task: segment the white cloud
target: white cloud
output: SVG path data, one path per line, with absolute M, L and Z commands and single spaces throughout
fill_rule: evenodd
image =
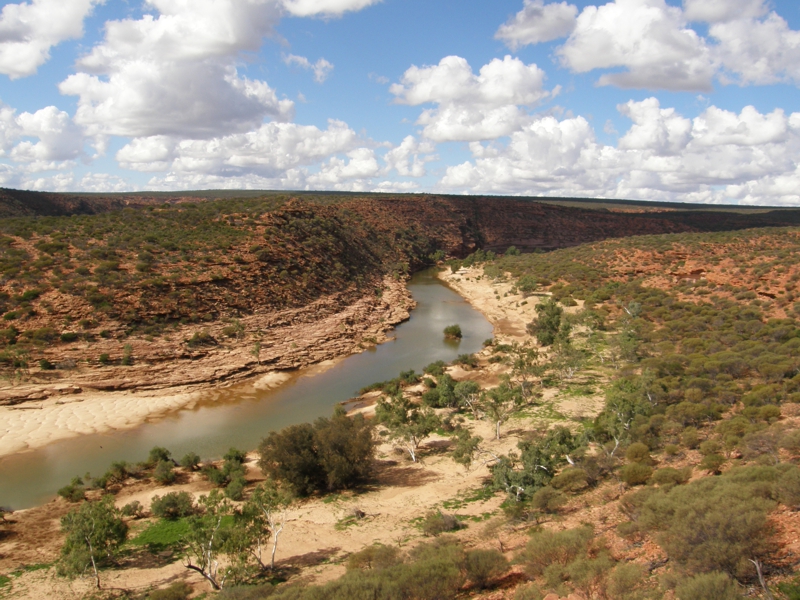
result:
M 764 0 L 684 0 L 683 5 L 686 18 L 691 21 L 702 21 L 712 23 L 722 22 L 737 19 L 757 18 L 767 13 L 767 8 Z
M 712 25 L 709 30 L 710 36 L 718 40 L 718 45 L 715 49 L 726 70 L 733 74 L 734 81 L 743 85 L 751 84 L 762 85 L 783 82 L 792 82 L 796 85 L 800 84 L 800 31 L 791 30 L 785 20 L 772 11 L 763 19 L 742 18 Z
M 619 141 L 619 149 L 644 150 L 650 150 L 659 155 L 674 155 L 680 153 L 688 144 L 692 130 L 692 124 L 691 120 L 681 117 L 673 108 L 661 109 L 658 100 L 652 97 L 641 102 L 630 101 L 618 107 L 619 112 L 632 120 L 634 124 L 630 129 Z
M 51 48 L 63 41 L 83 37 L 83 21 L 90 13 L 95 4 L 102 3 L 102 0 L 31 0 L 33 1 L 5 5 L 0 16 L 0 72 L 9 76 L 12 80 L 34 74 L 40 66 L 49 60 Z
M 598 81 L 599 85 L 614 85 L 625 88 L 654 88 L 689 91 L 704 91 L 712 89 L 711 83 L 715 70 L 714 60 L 703 39 L 687 25 L 681 9 L 667 5 L 663 0 L 618 0 L 600 7 L 587 6 L 578 17 L 576 28 L 564 45 L 557 50 L 563 65 L 580 74 L 596 69 L 626 68 L 624 72 L 603 74 Z
M 539 118 L 512 135 L 508 144 L 470 144 L 473 160 L 449 168 L 440 183 L 441 190 L 478 193 L 543 194 L 711 202 L 739 202 L 757 204 L 791 204 L 800 201 L 800 171 L 794 159 L 800 152 L 800 112 L 787 116 L 780 109 L 764 115 L 752 107 L 746 107 L 738 114 L 712 106 L 693 119 L 684 118 L 671 108 L 662 108 L 654 97 L 640 102 L 632 101 L 619 106 L 620 112 L 633 120 L 633 124 L 620 140 L 617 147 L 599 144 L 589 123 L 581 117 L 559 120 L 549 116 Z
M 400 145 L 388 151 L 384 157 L 387 172 L 391 170 L 396 170 L 399 175 L 406 177 L 421 177 L 427 174 L 425 164 L 438 159 L 438 156 L 434 155 L 435 146 L 429 142 L 418 142 L 415 137 L 409 135 L 404 139 Z
M 527 119 L 527 113 L 518 106 L 532 106 L 559 91 L 549 92 L 543 89 L 545 73 L 535 64 L 526 65 L 518 59 L 507 56 L 503 59 L 494 59 L 475 75 L 465 58 L 449 56 L 442 59 L 438 65 L 425 67 L 412 66 L 404 74 L 400 82 L 389 87 L 397 102 L 410 105 L 437 104 L 438 108 L 425 110 L 417 122 L 424 126 L 424 136 L 435 141 L 461 140 L 468 141 L 491 139 L 507 135 L 518 129 Z
M 40 163 L 44 164 L 54 161 L 64 161 L 76 159 L 82 154 L 84 141 L 80 128 L 75 125 L 67 113 L 53 106 L 49 106 L 34 113 L 23 113 L 16 119 L 21 136 L 38 138 L 38 142 L 34 143 L 28 140 L 18 143 L 13 149 L 10 154 L 11 159 L 18 162 Z
M 524 8 L 506 23 L 499 28 L 495 35 L 495 39 L 502 39 L 513 51 L 524 45 L 541 43 L 568 36 L 574 29 L 576 24 L 577 7 L 566 2 L 544 4 L 543 0 L 525 0 Z
M 204 140 L 183 140 L 161 136 L 135 139 L 117 152 L 116 158 L 124 168 L 145 171 L 162 171 L 169 169 L 173 174 L 200 173 L 217 176 L 241 176 L 251 172 L 266 177 L 276 177 L 282 172 L 304 165 L 319 163 L 330 156 L 351 151 L 359 145 L 359 140 L 355 132 L 343 122 L 330 119 L 327 130 L 321 130 L 314 126 L 305 126 L 289 123 L 266 123 L 254 131 L 242 134 L 235 134 Z
M 288 11 L 295 16 L 305 17 L 322 15 L 323 16 L 339 16 L 345 12 L 352 11 L 358 11 L 381 1 L 379 0 L 283 0 L 283 4 Z
M 322 189 L 334 189 L 338 190 L 345 189 L 364 190 L 369 189 L 371 178 L 377 176 L 380 170 L 374 151 L 368 148 L 358 148 L 347 153 L 348 161 L 338 157 L 333 157 L 323 165 L 318 172 L 307 177 L 307 183 L 311 188 Z
M 137 20 L 127 19 L 107 22 L 105 39 L 77 63 L 79 72 L 68 77 L 59 87 L 62 93 L 79 97 L 75 121 L 86 128 L 89 135 L 143 137 L 161 135 L 204 137 L 254 129 L 267 117 L 283 121 L 292 117 L 293 102 L 281 100 L 265 82 L 239 76 L 235 66 L 242 52 L 258 50 L 280 16 L 280 9 L 273 0 L 147 0 L 160 13 L 157 17 L 146 15 Z
M 296 65 L 307 70 L 313 70 L 314 74 L 314 78 L 317 83 L 323 83 L 327 78 L 335 66 L 324 58 L 319 59 L 313 64 L 305 57 L 290 54 L 283 57 L 284 62 L 288 65 Z

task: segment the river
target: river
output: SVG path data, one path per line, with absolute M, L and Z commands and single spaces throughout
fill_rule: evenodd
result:
M 410 368 L 420 372 L 425 365 L 438 360 L 451 361 L 461 353 L 475 353 L 493 333 L 492 325 L 459 295 L 438 280 L 433 272 L 426 271 L 413 275 L 408 287 L 418 305 L 411 313 L 411 319 L 395 328 L 394 338 L 373 349 L 338 361 L 329 370 L 311 369 L 294 374 L 288 382 L 273 390 L 258 390 L 252 382 L 211 391 L 196 406 L 143 424 L 133 429 L 86 435 L 53 443 L 43 448 L 0 459 L 0 505 L 20 509 L 44 503 L 74 476 L 89 472 L 99 476 L 115 461 L 135 462 L 144 460 L 152 446 L 166 446 L 178 459 L 189 451 L 197 452 L 203 459 L 220 457 L 231 446 L 250 451 L 271 431 L 331 414 L 334 404 L 353 398 L 361 388 L 373 382 L 391 379 Z M 445 340 L 442 331 L 448 325 L 458 323 L 464 336 L 459 342 Z

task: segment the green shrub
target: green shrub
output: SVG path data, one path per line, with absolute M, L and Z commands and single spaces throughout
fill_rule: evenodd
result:
M 452 515 L 446 514 L 439 511 L 434 512 L 429 512 L 425 517 L 422 523 L 422 531 L 427 536 L 437 536 L 443 533 L 455 531 L 461 528 L 461 523 Z
M 681 600 L 735 600 L 743 597 L 736 584 L 726 573 L 713 572 L 700 574 L 681 582 L 676 588 L 676 596 Z
M 77 477 L 72 480 L 70 484 L 59 489 L 57 494 L 70 502 L 79 502 L 85 499 L 85 488 L 81 479 Z
M 620 469 L 620 477 L 629 486 L 643 485 L 648 481 L 653 473 L 652 467 L 641 463 L 632 463 L 624 466 Z
M 429 364 L 423 369 L 424 373 L 431 375 L 435 377 L 439 377 L 444 374 L 444 368 L 447 364 L 443 361 L 439 360 Z
M 39 362 L 40 369 L 45 370 L 54 370 L 56 366 L 52 364 L 49 360 L 45 359 L 41 359 Z
M 459 324 L 453 324 L 455 325 L 450 325 L 444 328 L 444 334 L 446 338 L 453 339 L 461 339 L 463 334 Z
M 189 452 L 181 458 L 179 463 L 181 467 L 192 470 L 193 471 L 197 469 L 200 463 L 200 457 L 194 452 Z
M 346 566 L 348 570 L 360 570 L 383 569 L 397 565 L 401 562 L 399 551 L 396 547 L 379 544 L 373 544 L 356 553 L 351 554 L 348 558 Z
M 637 442 L 630 445 L 626 451 L 625 457 L 628 461 L 648 465 L 652 465 L 654 461 L 650 455 L 650 450 L 648 446 L 639 442 Z
M 652 476 L 652 482 L 663 487 L 670 487 L 676 485 L 684 484 L 690 479 L 692 468 L 688 467 L 680 470 L 668 467 L 656 470 Z
M 185 582 L 180 581 L 172 584 L 169 587 L 151 592 L 148 596 L 148 600 L 188 600 L 193 592 L 192 587 Z
M 157 463 L 153 473 L 153 477 L 159 484 L 166 485 L 173 483 L 176 478 L 176 474 L 174 470 L 174 464 L 170 461 L 162 460 Z
M 151 511 L 154 516 L 172 520 L 191 515 L 195 512 L 194 500 L 191 494 L 184 492 L 170 492 L 162 496 L 155 495 L 152 499 L 151 504 Z
M 498 578 L 507 572 L 509 568 L 509 563 L 503 554 L 496 550 L 492 549 L 476 549 L 466 553 L 465 567 L 468 580 L 479 589 L 483 589 L 487 587 L 489 583 Z
M 165 448 L 156 446 L 152 448 L 149 452 L 147 462 L 148 466 L 155 467 L 159 462 L 171 460 L 171 452 Z
M 109 354 L 105 353 L 101 353 L 98 359 L 98 362 L 103 365 L 107 365 L 111 363 L 110 359 Z
M 536 491 L 531 498 L 531 506 L 538 511 L 549 514 L 553 514 L 566 504 L 567 500 L 564 494 L 549 486 L 545 486 Z
M 550 484 L 553 488 L 569 492 L 577 492 L 588 487 L 588 473 L 582 468 L 573 467 L 565 469 L 551 480 Z
M 231 479 L 225 489 L 225 496 L 235 501 L 241 501 L 243 498 L 246 481 L 244 477 L 239 474 Z
M 79 334 L 74 332 L 65 332 L 60 335 L 60 339 L 62 342 L 69 343 L 74 341 L 78 339 Z
M 142 505 L 139 501 L 133 501 L 123 506 L 121 510 L 121 514 L 128 517 L 141 518 L 144 514 L 144 509 Z
M 589 526 L 561 531 L 542 530 L 533 533 L 525 548 L 518 557 L 518 561 L 522 564 L 527 575 L 531 578 L 541 576 L 547 567 L 554 564 L 565 566 L 579 556 L 584 555 L 593 536 L 593 529 Z

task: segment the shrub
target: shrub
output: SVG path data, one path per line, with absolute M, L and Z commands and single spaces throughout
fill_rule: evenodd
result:
M 697 575 L 680 583 L 676 588 L 676 596 L 682 600 L 735 600 L 743 597 L 736 584 L 726 573 L 712 572 Z
M 163 589 L 154 591 L 149 594 L 148 600 L 187 600 L 190 598 L 193 591 L 192 587 L 185 582 L 180 581 L 174 583 L 168 587 Z
M 670 487 L 676 485 L 684 484 L 690 479 L 692 468 L 688 467 L 680 470 L 668 467 L 656 470 L 652 476 L 653 483 L 663 487 Z
M 567 500 L 564 494 L 549 486 L 545 486 L 536 491 L 531 498 L 531 506 L 536 509 L 544 513 L 551 514 L 555 513 L 566 504 Z
M 593 536 L 593 529 L 587 526 L 558 532 L 549 530 L 535 532 L 518 558 L 528 576 L 533 578 L 542 575 L 548 566 L 554 564 L 565 566 L 579 556 L 586 553 L 589 543 Z
M 159 484 L 166 485 L 173 483 L 176 479 L 176 475 L 174 471 L 173 463 L 170 461 L 161 460 L 157 464 L 154 470 L 153 477 Z
M 643 485 L 647 482 L 653 473 L 653 469 L 648 465 L 640 463 L 632 463 L 622 467 L 620 471 L 620 477 L 629 486 Z
M 223 455 L 223 459 L 227 462 L 237 463 L 241 465 L 245 462 L 246 458 L 246 453 L 235 448 L 231 447 L 227 453 Z
M 225 489 L 225 495 L 232 500 L 239 501 L 243 499 L 244 489 L 246 486 L 246 481 L 244 477 L 239 475 L 231 479 Z
M 144 514 L 144 509 L 142 505 L 139 501 L 133 501 L 123 506 L 121 510 L 122 515 L 128 517 L 141 518 Z
M 156 446 L 151 449 L 148 456 L 147 463 L 149 467 L 155 467 L 159 462 L 171 460 L 171 452 L 165 448 Z
M 588 485 L 588 473 L 583 469 L 574 467 L 565 469 L 551 480 L 550 484 L 553 488 L 570 492 L 576 492 L 585 489 Z
M 503 554 L 496 550 L 492 549 L 477 549 L 467 553 L 465 563 L 466 573 L 468 578 L 476 588 L 482 589 L 486 587 L 490 582 L 503 575 L 509 568 L 509 563 Z
M 424 373 L 431 375 L 435 377 L 439 377 L 444 374 L 444 368 L 447 364 L 443 361 L 439 360 L 428 365 L 423 369 Z
M 85 499 L 85 490 L 82 479 L 78 477 L 73 479 L 69 485 L 65 486 L 58 490 L 57 494 L 70 502 L 79 502 Z
M 382 569 L 397 565 L 401 562 L 399 551 L 396 547 L 379 544 L 373 544 L 356 553 L 351 554 L 348 558 L 346 568 L 349 570 L 361 570 Z
M 105 353 L 101 353 L 98 359 L 98 362 L 103 365 L 106 365 L 110 364 L 110 359 L 109 354 Z
M 179 463 L 181 467 L 192 470 L 193 471 L 197 469 L 200 463 L 200 456 L 193 452 L 189 452 L 181 458 Z
M 294 425 L 277 432 L 272 432 L 259 446 L 259 466 L 264 474 L 289 484 L 297 495 L 308 495 L 316 491 L 331 491 L 350 488 L 364 480 L 370 472 L 375 448 L 372 424 L 359 415 L 351 419 L 340 405 L 335 410 L 331 419 L 320 418 L 313 424 Z
M 444 332 L 445 338 L 452 339 L 462 339 L 462 331 L 459 324 L 454 324 L 444 328 Z
M 78 339 L 79 334 L 74 332 L 65 332 L 60 335 L 60 339 L 62 342 L 69 343 L 74 341 Z
M 460 354 L 454 361 L 454 363 L 467 367 L 472 368 L 476 367 L 478 364 L 478 358 L 471 354 Z
M 427 536 L 437 536 L 443 533 L 457 531 L 461 526 L 459 522 L 453 515 L 445 514 L 440 511 L 427 513 L 422 523 L 422 531 Z
M 170 492 L 162 496 L 155 495 L 152 499 L 151 504 L 151 511 L 154 516 L 172 520 L 191 515 L 195 513 L 194 500 L 192 495 L 185 491 L 183 492 Z
M 709 454 L 703 458 L 699 466 L 701 468 L 713 473 L 719 473 L 721 468 L 726 461 L 725 457 L 721 455 L 717 454 Z
M 648 465 L 652 465 L 653 461 L 650 455 L 650 451 L 648 446 L 640 442 L 637 442 L 630 445 L 626 451 L 626 459 L 631 462 L 640 463 Z
M 49 360 L 45 359 L 41 359 L 39 362 L 40 369 L 45 370 L 54 370 L 56 366 L 52 364 Z

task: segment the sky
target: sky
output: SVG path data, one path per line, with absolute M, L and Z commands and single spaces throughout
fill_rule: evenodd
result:
M 800 4 L 795 0 L 616 0 L 609 2 L 525 0 L 30 0 L 0 4 L 0 186 L 51 191 L 111 192 L 149 190 L 264 189 L 411 192 L 606 198 L 757 205 L 800 206 Z

